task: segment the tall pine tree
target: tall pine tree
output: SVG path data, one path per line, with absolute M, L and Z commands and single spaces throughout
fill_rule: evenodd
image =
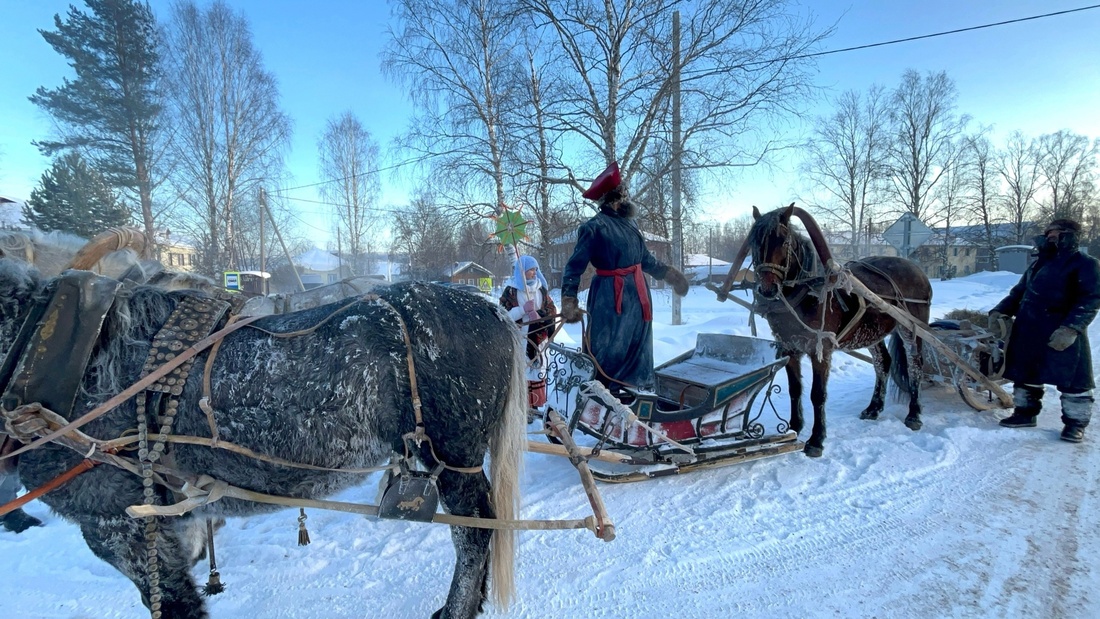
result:
M 41 87 L 29 99 L 54 118 L 58 131 L 56 139 L 34 142 L 45 155 L 78 150 L 90 158 L 110 186 L 133 195 L 140 207 L 140 217 L 146 234 L 152 240 L 155 227 L 152 198 L 155 183 L 153 167 L 158 158 L 157 132 L 162 109 L 158 83 L 160 72 L 156 21 L 148 4 L 129 0 L 84 0 L 89 12 L 83 12 L 71 6 L 63 21 L 59 14 L 54 17 L 55 31 L 38 31 L 57 52 L 67 58 L 77 77 L 72 80 L 66 78 L 60 87 L 52 89 Z
M 78 153 L 72 152 L 55 159 L 51 168 L 42 175 L 39 186 L 33 190 L 23 210 L 25 221 L 44 231 L 59 230 L 90 238 L 109 228 L 128 224 L 130 219 L 128 209 L 120 203 L 102 175 L 90 167 L 85 159 Z

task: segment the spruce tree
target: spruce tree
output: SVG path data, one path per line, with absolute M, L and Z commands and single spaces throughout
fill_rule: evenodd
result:
M 44 38 L 59 54 L 67 58 L 76 75 L 75 79 L 64 79 L 62 85 L 52 89 L 41 87 L 29 99 L 52 116 L 59 132 L 53 139 L 34 142 L 45 155 L 81 150 L 113 188 L 133 195 L 140 207 L 140 219 L 150 239 L 155 229 L 152 204 L 154 162 L 158 159 L 157 132 L 162 109 L 158 83 L 160 72 L 156 21 L 148 4 L 131 0 L 85 0 L 88 13 L 71 6 L 64 18 L 54 15 L 54 31 L 38 30 Z
M 33 190 L 22 211 L 26 222 L 44 231 L 60 230 L 89 238 L 110 228 L 128 224 L 130 220 L 128 209 L 118 200 L 102 175 L 90 167 L 87 161 L 78 153 L 72 152 L 55 159 L 50 169 L 42 175 L 39 186 Z

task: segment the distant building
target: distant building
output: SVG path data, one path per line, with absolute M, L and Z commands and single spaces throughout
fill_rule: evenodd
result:
M 684 273 L 689 281 L 696 284 L 709 282 L 720 285 L 730 272 L 731 263 L 726 261 L 703 254 L 686 254 L 684 258 Z M 751 268 L 751 257 L 747 257 L 738 273 L 735 277 L 735 281 L 755 281 L 755 277 Z
M 1006 245 L 995 249 L 999 270 L 1008 271 L 1019 274 L 1023 274 L 1031 263 L 1035 258 L 1034 252 L 1035 248 L 1030 245 Z
M 157 243 L 158 261 L 170 270 L 179 271 L 193 271 L 199 264 L 199 258 L 198 251 L 194 244 L 184 239 L 165 239 Z
M 292 262 L 296 268 L 303 287 L 309 289 L 332 284 L 350 276 L 350 268 L 337 256 L 318 248 L 314 248 L 295 257 Z
M 445 270 L 445 275 L 450 283 L 471 285 L 477 287 L 483 291 L 488 292 L 493 289 L 494 281 L 493 273 L 484 267 L 472 261 L 467 261 L 463 262 L 457 262 Z
M 25 230 L 29 229 L 23 218 L 23 212 L 24 202 L 11 197 L 0 195 L 0 229 L 15 230 Z

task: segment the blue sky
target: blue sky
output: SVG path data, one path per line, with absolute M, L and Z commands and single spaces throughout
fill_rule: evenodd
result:
M 893 88 L 905 69 L 947 71 L 959 89 L 959 109 L 984 125 L 994 125 L 996 141 L 1017 128 L 1030 136 L 1066 129 L 1100 138 L 1100 8 L 1083 12 L 925 40 L 819 57 L 816 83 L 832 96 L 846 89 L 865 89 L 875 82 Z M 331 0 L 228 0 L 229 5 L 246 13 L 268 69 L 279 79 L 283 108 L 295 122 L 288 162 L 295 186 L 317 182 L 316 143 L 327 118 L 346 110 L 354 111 L 383 146 L 405 125 L 409 109 L 404 94 L 382 77 L 378 62 L 390 9 L 384 0 L 347 1 Z M 64 12 L 71 2 L 56 0 L 0 0 L 0 24 L 5 25 L 0 63 L 0 194 L 26 199 L 48 163 L 29 142 L 49 134 L 50 121 L 26 100 L 39 85 L 57 86 L 70 69 L 35 30 L 52 28 L 52 15 Z M 803 0 L 802 8 L 815 14 L 823 25 L 838 22 L 834 36 L 825 43 L 824 49 L 838 49 L 1092 5 L 1093 0 Z M 754 204 L 766 209 L 796 199 L 798 191 L 794 157 L 780 157 L 771 168 L 733 174 L 702 197 L 709 217 L 721 221 L 749 213 Z M 404 181 L 385 177 L 383 200 L 393 205 L 408 200 Z M 297 203 L 302 216 L 326 228 L 322 206 Z M 319 199 L 314 189 L 307 187 L 291 194 L 304 199 Z M 793 136 L 805 131 L 806 124 L 792 119 L 787 128 Z M 152 0 L 157 15 L 167 15 L 169 3 L 164 0 Z M 809 116 L 829 112 L 820 102 L 807 106 Z

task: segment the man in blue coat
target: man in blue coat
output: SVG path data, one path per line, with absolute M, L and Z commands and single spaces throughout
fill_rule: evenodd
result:
M 1036 426 L 1036 418 L 1041 409 L 1044 384 L 1055 384 L 1060 394 L 1063 429 L 1060 438 L 1070 442 L 1081 442 L 1092 413 L 1094 380 L 1087 329 L 1100 309 L 1100 262 L 1080 251 L 1078 245 L 1079 223 L 1069 219 L 1055 219 L 1039 239 L 1039 255 L 1006 297 L 989 312 L 992 321 L 1000 315 L 1016 316 L 1006 353 L 1005 377 L 1014 381 L 1014 413 L 1000 421 L 1000 425 L 1013 428 Z
M 598 362 L 597 377 L 613 390 L 622 385 L 650 391 L 655 387 L 652 344 L 652 298 L 643 273 L 668 282 L 678 296 L 685 296 L 689 283 L 680 271 L 661 262 L 648 249 L 634 219 L 635 207 L 625 196 L 617 163 L 612 163 L 582 195 L 599 203 L 599 212 L 580 227 L 574 252 L 563 270 L 562 299 L 562 315 L 566 322 L 578 322 L 582 315 L 577 298 L 581 277 L 590 263 L 596 269 L 588 292 L 587 305 L 590 321 L 583 349 Z

